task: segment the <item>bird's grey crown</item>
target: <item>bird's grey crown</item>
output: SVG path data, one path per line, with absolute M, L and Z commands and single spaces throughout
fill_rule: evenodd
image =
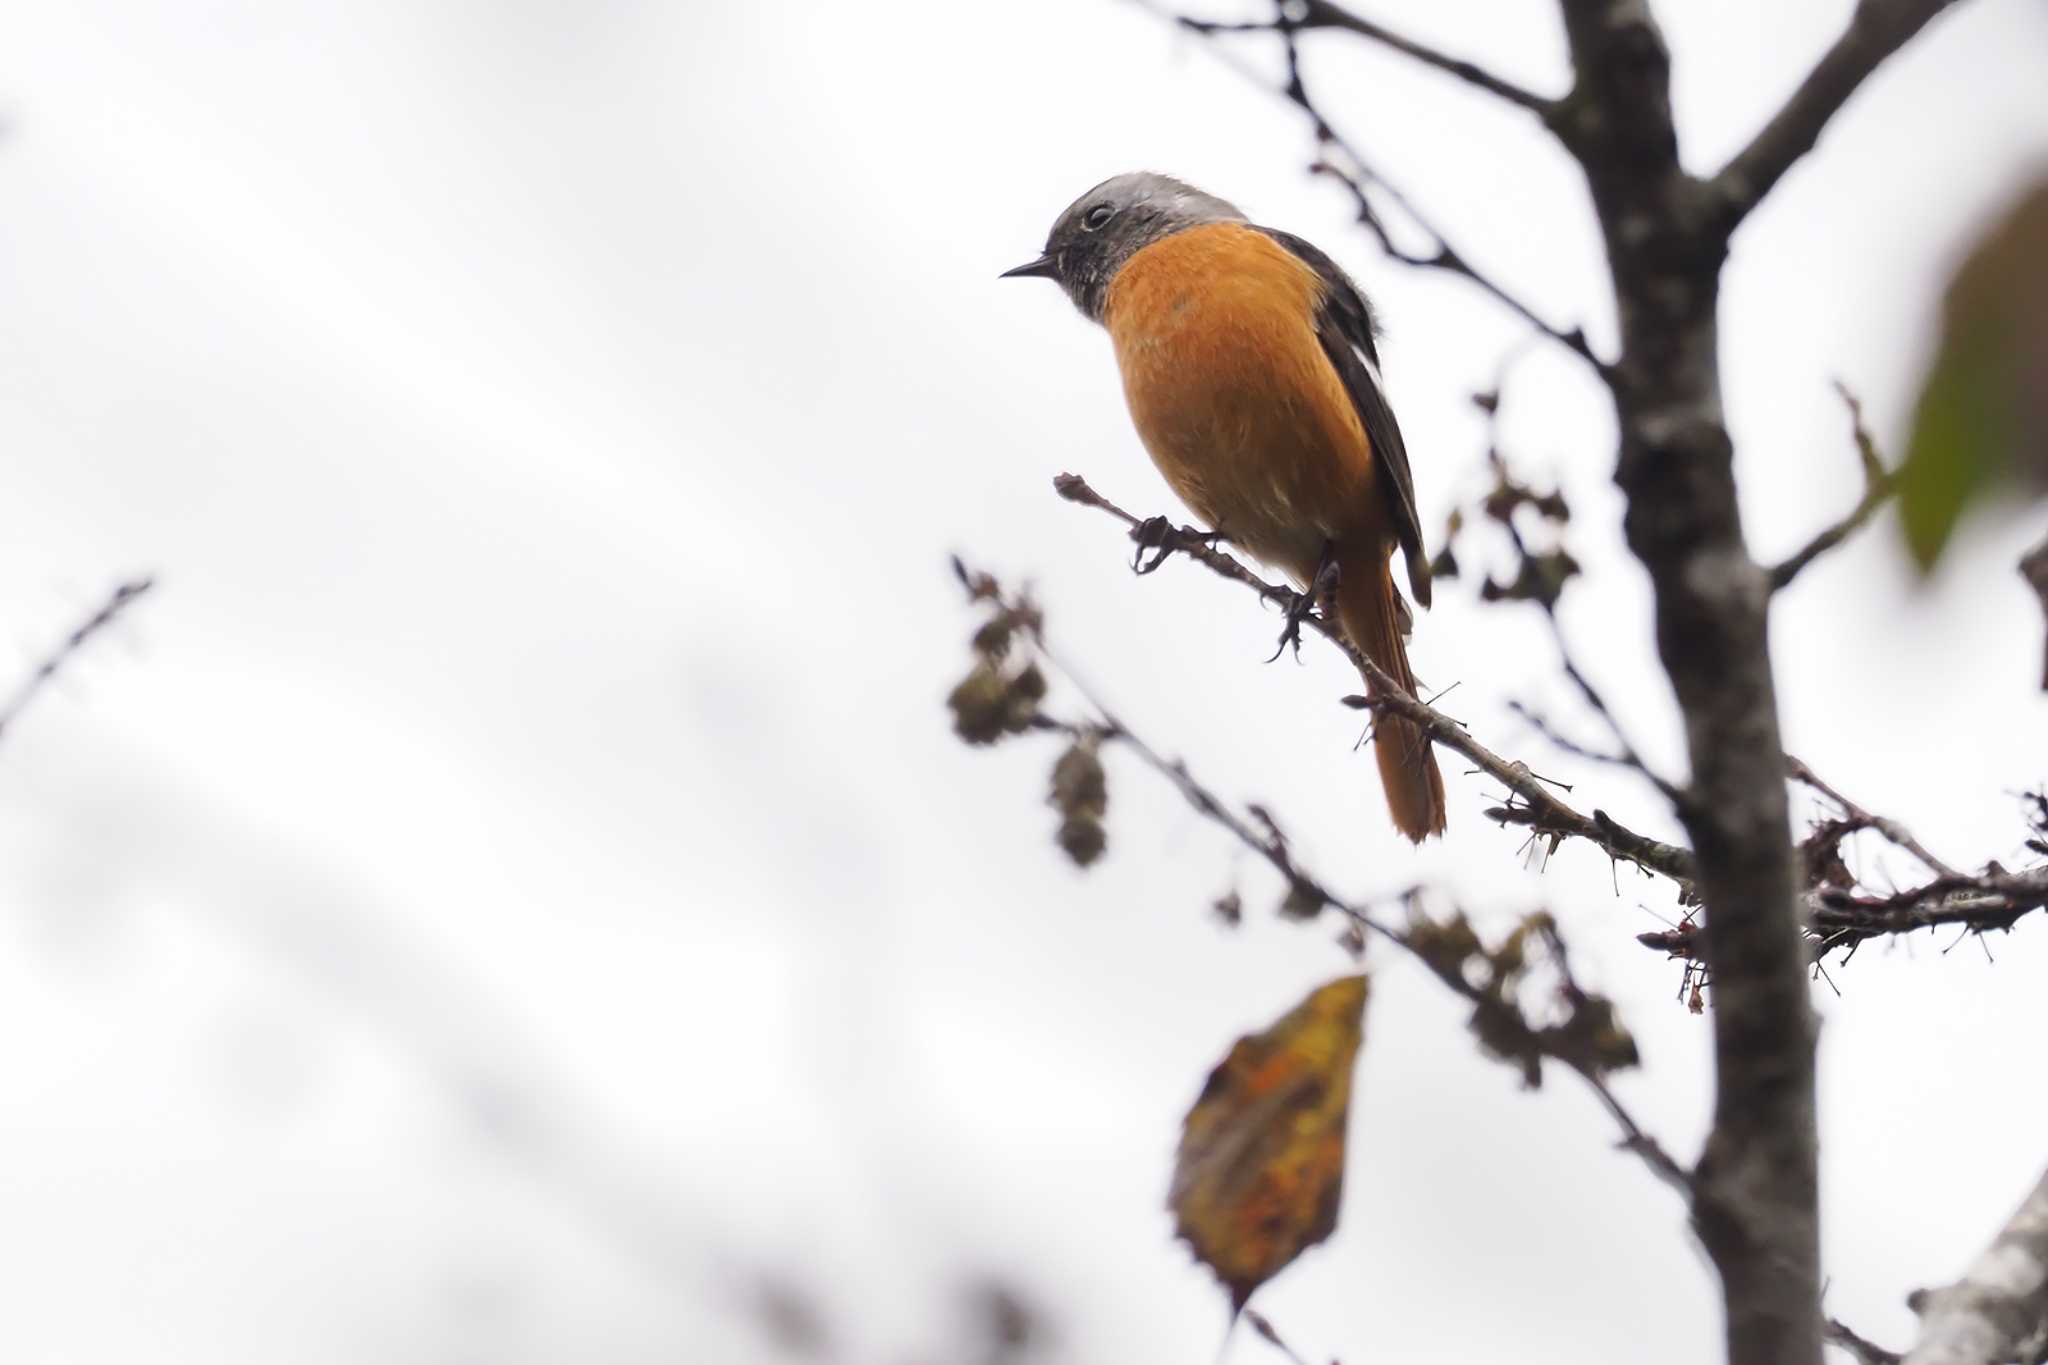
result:
M 1152 172 L 1130 172 L 1106 180 L 1076 199 L 1057 219 L 1047 239 L 1046 254 L 1056 265 L 1058 280 L 1081 313 L 1099 322 L 1110 282 L 1125 262 L 1143 248 L 1178 231 L 1208 223 L 1248 221 L 1234 205 L 1175 178 Z M 1108 220 L 1095 229 L 1087 226 L 1090 215 L 1105 206 L 1112 211 Z

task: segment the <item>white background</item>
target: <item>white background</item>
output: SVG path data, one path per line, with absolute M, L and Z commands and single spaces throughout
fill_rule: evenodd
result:
M 1050 495 L 1063 468 L 1145 512 L 1171 506 L 1129 431 L 1105 343 L 1044 282 L 996 282 L 1083 187 L 1138 165 L 1176 172 L 1330 248 L 1376 298 L 1427 527 L 1484 484 L 1475 392 L 1522 331 L 1468 286 L 1385 263 L 1308 162 L 1306 127 L 1196 42 L 1129 4 L 79 1 L 0 13 L 0 658 L 18 675 L 129 573 L 162 580 L 0 743 L 0 1347 L 11 1362 L 772 1360 L 752 1302 L 764 1274 L 815 1298 L 840 1360 L 961 1359 L 967 1286 L 999 1278 L 1049 1322 L 1045 1360 L 1213 1360 L 1224 1306 L 1160 1207 L 1180 1115 L 1226 1044 L 1348 965 L 1330 926 L 1277 923 L 1273 883 L 1137 768 L 1111 765 L 1111 854 L 1082 876 L 1051 847 L 1044 746 L 966 751 L 939 704 L 968 657 L 949 550 L 1038 587 L 1057 644 L 1131 721 L 1229 795 L 1270 801 L 1314 867 L 1359 895 L 1429 878 L 1492 927 L 1541 904 L 1566 920 L 1584 976 L 1619 999 L 1647 1060 L 1623 1091 L 1682 1157 L 1695 1154 L 1710 1104 L 1707 1024 L 1677 1004 L 1678 969 L 1635 945 L 1669 898 L 1582 848 L 1541 867 L 1481 816 L 1492 784 L 1451 769 L 1451 837 L 1417 854 L 1391 834 L 1335 655 L 1263 667 L 1278 617 L 1184 564 L 1134 580 L 1113 525 Z M 1314 1360 L 1714 1360 L 1718 1300 L 1676 1200 L 1639 1171 L 1568 1076 L 1531 1095 L 1472 1049 L 1439 989 L 1380 952 L 1340 1230 L 1258 1299 Z M 1752 544 L 1775 558 L 1855 500 L 1857 467 L 1831 377 L 1849 380 L 1895 451 L 1956 253 L 2048 155 L 2048 15 L 2026 0 L 1972 0 L 1881 73 L 1736 240 L 1724 302 L 1727 389 Z M 1828 1308 L 1893 1345 L 1911 1333 L 1903 1294 L 1956 1272 L 2048 1161 L 2048 1104 L 2033 1076 L 2048 925 L 2005 942 L 1874 946 L 1820 987 Z M 2037 525 L 1974 519 L 1932 585 L 1915 588 L 1888 521 L 1805 576 L 1774 615 L 1788 746 L 1954 861 L 2023 860 L 2017 790 L 2047 776 L 2039 616 L 2010 565 Z M 1309 71 L 1352 135 L 1479 260 L 1559 320 L 1613 336 L 1576 173 L 1528 119 L 1362 43 L 1327 37 Z M 1649 750 L 1675 772 L 1683 751 L 1648 641 L 1645 581 L 1620 547 L 1608 418 L 1572 359 L 1538 352 L 1511 374 L 1503 425 L 1521 469 L 1572 497 L 1572 638 Z M 1672 830 L 1641 784 L 1550 751 L 1504 709 L 1519 697 L 1586 733 L 1529 611 L 1478 605 L 1472 577 L 1446 587 L 1413 644 L 1419 671 L 1488 740 L 1578 784 L 1574 799 Z M 1740 145 L 1839 28 L 1849 4 L 1666 2 L 1687 164 L 1709 171 Z M 1566 78 L 1550 6 L 1470 1 L 1370 10 L 1549 92 Z M 1251 911 L 1234 934 L 1204 908 L 1234 884 Z M 1277 1358 L 1241 1333 L 1232 1360 Z

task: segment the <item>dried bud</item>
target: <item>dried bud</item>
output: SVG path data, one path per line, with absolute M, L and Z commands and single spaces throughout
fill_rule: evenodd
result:
M 1063 817 L 1056 836 L 1061 847 L 1079 866 L 1086 867 L 1096 860 L 1106 848 L 1106 830 L 1102 822 L 1107 803 L 1106 774 L 1099 757 L 1097 739 L 1092 736 L 1078 740 L 1060 756 L 1052 769 L 1049 802 Z
M 999 661 L 1007 655 L 1015 625 L 1013 617 L 1007 612 L 998 612 L 975 632 L 970 643 L 975 652 L 992 661 Z
M 1056 839 L 1060 846 L 1078 866 L 1086 868 L 1099 858 L 1106 848 L 1106 829 L 1100 820 L 1089 815 L 1064 820 L 1057 831 Z
M 1070 816 L 1082 813 L 1103 814 L 1106 808 L 1106 776 L 1094 739 L 1078 740 L 1056 762 L 1052 772 L 1050 801 L 1062 814 Z
M 1279 907 L 1279 913 L 1282 918 L 1293 920 L 1305 920 L 1315 918 L 1325 906 L 1326 899 L 1322 892 L 1307 882 L 1298 879 L 1291 882 L 1287 893 Z
M 1014 733 L 1020 733 L 1028 728 L 1037 714 L 1038 704 L 1046 696 L 1047 687 L 1044 675 L 1035 664 L 1030 664 L 1011 678 L 1005 696 L 1005 728 Z
M 947 705 L 953 713 L 955 733 L 970 745 L 992 744 L 1004 733 L 1010 682 L 994 667 L 985 660 L 976 665 L 948 696 Z

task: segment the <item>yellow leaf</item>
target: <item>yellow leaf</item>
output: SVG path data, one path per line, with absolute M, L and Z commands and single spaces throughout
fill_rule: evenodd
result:
M 1361 1040 L 1368 979 L 1358 974 L 1323 985 L 1267 1030 L 1239 1039 L 1211 1074 L 1184 1124 L 1169 1200 L 1178 1232 L 1223 1283 L 1237 1312 L 1257 1288 L 1334 1229 L 1341 1195 L 1351 1075 Z

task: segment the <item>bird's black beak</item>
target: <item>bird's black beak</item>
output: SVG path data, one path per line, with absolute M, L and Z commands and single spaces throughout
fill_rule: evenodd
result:
M 1059 271 L 1057 260 L 1053 255 L 1048 254 L 1030 262 L 1002 272 L 998 278 L 1036 277 L 1049 278 L 1057 278 Z

